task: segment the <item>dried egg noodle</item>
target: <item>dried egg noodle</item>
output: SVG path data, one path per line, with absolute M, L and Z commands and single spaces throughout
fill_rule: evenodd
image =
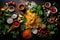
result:
M 38 28 L 41 22 L 41 18 L 34 13 L 31 13 L 30 10 L 27 10 L 25 15 L 26 19 L 27 20 L 25 24 L 26 24 L 26 29 L 29 28 Z

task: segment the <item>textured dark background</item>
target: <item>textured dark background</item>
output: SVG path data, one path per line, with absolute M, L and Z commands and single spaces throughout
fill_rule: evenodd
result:
M 38 4 L 42 4 L 44 2 L 48 1 L 53 3 L 54 2 L 58 3 L 58 5 L 60 1 L 58 0 L 27 0 L 30 1 L 34 1 Z M 7 2 L 12 1 L 16 1 L 14 2 L 19 3 L 20 0 L 0 0 L 0 4 L 2 7 L 4 3 L 5 4 Z
M 56 2 L 57 3 L 57 7 L 60 12 L 60 8 L 59 10 L 60 6 L 59 3 L 60 5 L 60 1 L 58 0 L 27 0 L 30 1 L 34 1 L 38 4 L 43 4 L 45 2 L 52 2 L 50 3 Z M 10 34 L 6 34 L 8 35 L 2 35 L 2 37 L 0 37 L 0 40 L 26 40 L 22 38 L 20 33 L 20 35 L 17 35 L 19 36 L 15 39 L 13 39 Z M 11 1 L 15 1 L 17 3 L 21 2 L 19 1 L 21 0 L 0 0 L 0 7 L 1 7 L 7 2 Z M 60 32 L 57 32 L 59 33 L 51 40 L 60 40 Z M 33 36 L 33 38 L 29 40 L 42 40 L 40 38 L 38 39 L 37 37 Z M 58 26 L 59 30 L 60 31 L 60 27 L 59 28 Z

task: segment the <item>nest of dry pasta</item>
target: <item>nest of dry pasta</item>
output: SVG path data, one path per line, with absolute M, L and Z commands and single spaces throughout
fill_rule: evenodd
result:
M 41 23 L 41 18 L 34 13 L 30 12 L 30 10 L 27 10 L 25 15 L 26 19 L 26 24 L 25 22 L 26 26 L 26 30 L 28 27 L 29 29 L 32 28 L 39 28 L 39 26 Z

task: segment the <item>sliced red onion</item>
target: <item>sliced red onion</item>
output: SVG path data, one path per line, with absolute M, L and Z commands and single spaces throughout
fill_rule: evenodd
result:
M 57 8 L 55 7 L 51 7 L 50 10 L 51 13 L 56 13 L 57 12 Z
M 51 3 L 50 2 L 46 2 L 45 5 L 46 8 L 50 8 L 51 7 Z

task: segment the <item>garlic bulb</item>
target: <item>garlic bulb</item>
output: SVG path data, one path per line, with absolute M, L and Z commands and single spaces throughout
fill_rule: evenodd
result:
M 37 5 L 36 3 L 32 1 L 28 6 L 29 9 Z
M 7 21 L 8 25 L 9 24 L 13 23 L 13 19 L 12 18 L 8 18 Z
M 14 19 L 17 18 L 17 14 L 14 14 L 10 17 Z
M 38 30 L 36 29 L 32 29 L 32 32 L 33 34 L 37 34 Z

